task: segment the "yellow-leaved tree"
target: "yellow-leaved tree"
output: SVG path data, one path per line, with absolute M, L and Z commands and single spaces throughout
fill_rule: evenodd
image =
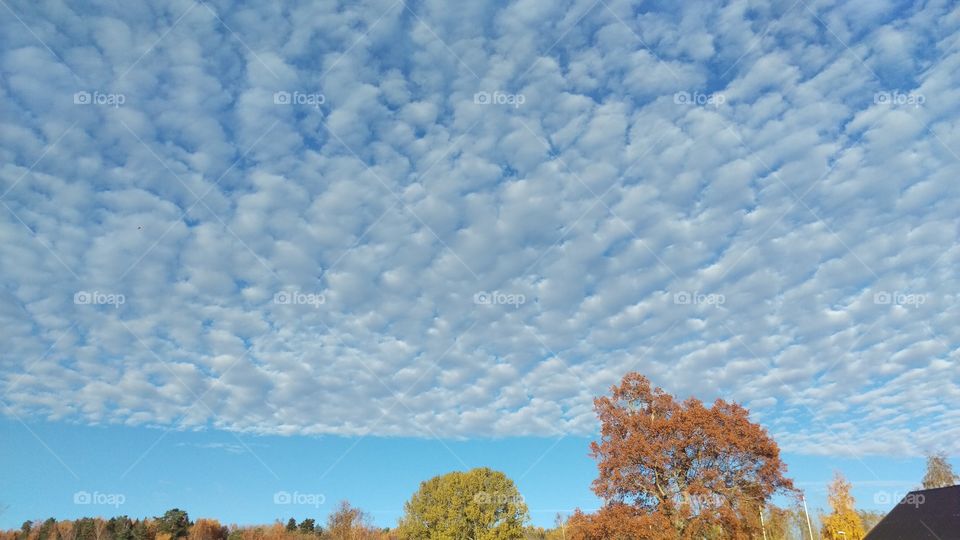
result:
M 828 499 L 832 512 L 828 515 L 822 517 L 822 524 L 821 536 L 827 540 L 862 540 L 866 534 L 861 519 L 854 506 L 855 501 L 851 493 L 851 484 L 838 471 L 828 489 Z

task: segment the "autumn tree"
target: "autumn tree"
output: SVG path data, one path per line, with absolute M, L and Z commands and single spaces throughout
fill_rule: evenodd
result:
M 790 524 L 790 511 L 785 509 L 774 506 L 769 506 L 764 513 L 765 517 L 762 524 L 764 528 L 764 532 L 768 537 L 776 539 L 782 539 L 787 538 Z
M 94 518 L 93 525 L 94 536 L 95 540 L 106 540 L 107 528 L 107 522 L 98 517 Z
M 327 527 L 323 537 L 333 540 L 351 540 L 372 539 L 376 537 L 376 532 L 367 513 L 358 508 L 351 506 L 348 501 L 341 501 L 335 511 L 328 516 Z
M 189 540 L 226 540 L 228 533 L 227 528 L 221 525 L 217 520 L 211 519 L 198 519 L 189 530 Z
M 524 528 L 522 539 L 525 540 L 563 540 L 563 529 L 548 529 L 540 527 L 529 526 Z
M 863 525 L 865 533 L 869 533 L 885 516 L 883 512 L 863 510 L 857 510 L 857 512 Z
M 288 532 L 285 527 L 281 522 L 277 521 L 272 525 L 264 529 L 260 528 L 256 528 L 252 537 L 258 540 L 285 540 L 289 539 Z
M 821 537 L 826 540 L 861 540 L 866 534 L 860 517 L 855 508 L 855 501 L 851 493 L 851 484 L 845 479 L 841 473 L 837 472 L 828 489 L 828 501 L 831 508 L 831 513 L 822 517 Z
M 931 489 L 951 486 L 956 485 L 960 478 L 954 472 L 945 454 L 939 453 L 927 456 L 927 469 L 924 477 L 922 483 L 924 489 Z
M 598 398 L 594 403 L 601 425 L 601 440 L 591 444 L 591 454 L 598 462 L 599 476 L 593 483 L 593 490 L 605 503 L 595 516 L 575 512 L 570 522 L 575 538 L 615 539 L 750 538 L 760 533 L 759 511 L 776 492 L 793 493 L 792 482 L 785 477 L 786 467 L 780 457 L 778 446 L 761 426 L 750 422 L 746 408 L 719 399 L 709 408 L 693 397 L 681 403 L 638 373 L 628 373 L 619 386 L 612 387 L 611 395 Z
M 61 521 L 57 523 L 57 532 L 60 540 L 75 540 L 76 536 L 76 530 L 73 521 Z
M 476 468 L 466 472 L 453 472 L 422 482 L 419 489 L 405 505 L 405 512 L 398 528 L 401 538 L 410 539 L 469 538 L 476 540 L 498 540 L 522 538 L 524 524 L 528 518 L 527 507 L 512 481 L 504 473 L 485 468 Z

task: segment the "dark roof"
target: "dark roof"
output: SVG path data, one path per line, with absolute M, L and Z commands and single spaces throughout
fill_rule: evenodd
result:
M 911 491 L 866 535 L 865 540 L 960 540 L 960 485 L 943 488 Z

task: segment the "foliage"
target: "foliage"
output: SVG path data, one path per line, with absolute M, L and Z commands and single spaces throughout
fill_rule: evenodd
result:
M 298 529 L 301 533 L 310 534 L 316 532 L 315 520 L 311 518 L 307 518 L 302 520 L 299 525 Z
M 612 396 L 595 399 L 595 408 L 601 423 L 601 440 L 591 444 L 592 456 L 598 460 L 599 475 L 593 484 L 593 491 L 606 502 L 594 517 L 578 513 L 571 519 L 580 538 L 631 538 L 638 539 L 699 538 L 750 538 L 760 534 L 759 510 L 775 492 L 793 492 L 792 482 L 785 477 L 786 467 L 780 458 L 778 447 L 763 428 L 749 420 L 748 411 L 737 404 L 718 399 L 709 409 L 693 397 L 681 403 L 637 373 L 628 373 L 619 386 L 612 387 Z
M 512 481 L 503 473 L 486 468 L 476 468 L 466 472 L 453 472 L 422 482 L 419 489 L 405 505 L 405 513 L 398 528 L 401 538 L 420 540 L 440 540 L 469 538 L 473 540 L 495 540 L 518 539 L 524 537 L 523 525 L 528 519 L 527 507 Z
M 158 530 L 158 532 L 168 534 L 174 539 L 188 536 L 188 531 L 191 524 L 187 512 L 174 508 L 166 512 L 163 516 L 156 518 Z
M 346 501 L 341 501 L 337 509 L 328 517 L 327 530 L 324 537 L 333 540 L 357 540 L 377 538 L 378 532 L 372 524 L 368 514 L 357 508 L 352 506 Z
M 885 515 L 883 512 L 861 510 L 857 510 L 857 513 L 864 527 L 864 531 L 868 532 L 872 529 L 882 520 Z
M 121 516 L 114 517 L 107 521 L 107 536 L 113 540 L 134 540 L 134 522 L 128 517 L 123 515 Z
M 766 537 L 775 540 L 784 540 L 791 537 L 791 531 L 794 520 L 794 512 L 792 509 L 769 506 L 764 513 L 764 525 Z
M 830 514 L 822 517 L 821 537 L 826 540 L 861 540 L 865 535 L 865 531 L 859 515 L 855 510 L 855 502 L 851 492 L 851 485 L 838 471 L 828 489 L 828 501 L 832 510 Z
M 76 530 L 73 521 L 61 521 L 57 523 L 57 529 L 60 540 L 74 540 L 76 536 Z
M 525 540 L 565 540 L 563 527 L 555 529 L 547 529 L 540 527 L 528 526 L 524 528 L 522 538 Z
M 960 479 L 954 472 L 944 453 L 927 456 L 927 469 L 924 477 L 922 483 L 924 489 L 932 489 L 952 486 L 957 484 Z
M 606 505 L 595 515 L 584 514 L 579 510 L 575 511 L 568 521 L 569 539 L 574 540 L 661 540 L 678 538 L 669 521 L 661 514 L 640 511 L 635 507 L 623 503 L 613 502 Z
M 189 540 L 227 540 L 228 532 L 227 528 L 221 525 L 217 520 L 209 519 L 198 519 L 189 530 Z

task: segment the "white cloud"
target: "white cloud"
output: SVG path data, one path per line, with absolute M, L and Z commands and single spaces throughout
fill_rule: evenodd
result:
M 20 2 L 10 5 L 32 32 L 13 17 L 3 21 L 0 207 L 0 327 L 5 345 L 0 372 L 5 413 L 82 421 L 215 428 L 268 433 L 493 436 L 595 432 L 591 401 L 629 370 L 642 371 L 673 393 L 743 401 L 790 450 L 817 453 L 913 453 L 956 444 L 957 332 L 958 165 L 956 14 L 933 5 L 897 19 L 889 6 L 748 9 L 744 3 L 640 12 L 627 2 L 476 4 L 453 13 L 440 2 L 406 6 L 385 0 L 364 5 L 221 8 L 182 2 L 156 14 L 101 6 L 82 14 Z M 95 101 L 119 94 L 125 102 L 115 107 Z M 76 92 L 88 92 L 93 103 L 73 104 Z M 513 301 L 476 302 L 480 294 Z

